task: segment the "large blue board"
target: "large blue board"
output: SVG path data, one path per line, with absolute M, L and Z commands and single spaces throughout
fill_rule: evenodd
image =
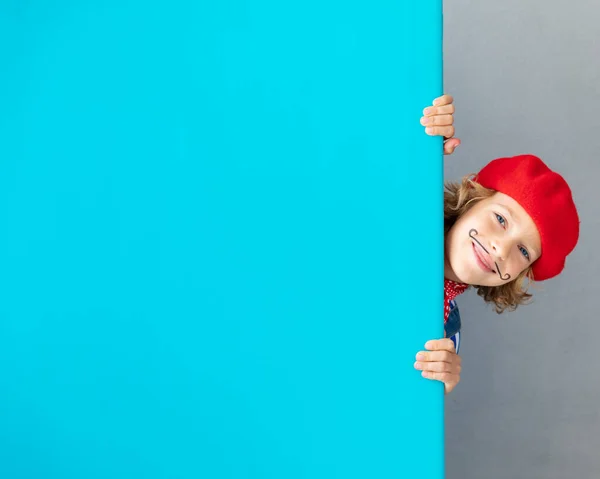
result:
M 422 109 L 442 93 L 442 1 L 160 1 L 2 1 L 0 20 L 2 47 L 0 67 L 0 477 L 8 479 L 144 478 L 149 479 L 441 478 L 443 474 L 443 388 L 413 370 L 414 357 L 427 340 L 442 337 L 442 140 L 425 136 L 419 122 Z

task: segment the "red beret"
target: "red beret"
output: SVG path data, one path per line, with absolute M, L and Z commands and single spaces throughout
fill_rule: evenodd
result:
M 520 204 L 536 224 L 541 238 L 542 254 L 533 264 L 534 281 L 542 281 L 556 276 L 563 270 L 566 258 L 573 250 L 578 242 L 580 221 L 570 188 L 562 176 L 552 170 L 538 157 L 531 155 L 519 155 L 514 157 L 496 159 L 487 164 L 476 176 L 474 181 L 485 187 L 508 195 Z

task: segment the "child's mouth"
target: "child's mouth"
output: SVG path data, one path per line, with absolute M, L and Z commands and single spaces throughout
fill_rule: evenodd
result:
M 492 268 L 489 265 L 486 259 L 483 255 L 478 249 L 475 243 L 473 242 L 472 244 L 473 248 L 474 256 L 475 254 L 476 261 L 482 270 L 495 274 L 496 274 L 496 271 Z

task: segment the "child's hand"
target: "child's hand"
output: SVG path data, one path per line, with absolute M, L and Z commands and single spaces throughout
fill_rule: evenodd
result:
M 437 380 L 443 382 L 445 387 L 445 394 L 450 393 L 460 381 L 461 363 L 461 359 L 455 351 L 455 347 L 452 339 L 444 338 L 446 339 L 428 341 L 425 346 L 428 351 L 422 351 L 417 354 L 417 361 L 414 365 L 415 369 L 422 370 L 422 376 L 428 379 Z
M 445 95 L 434 100 L 433 104 L 434 106 L 426 108 L 423 112 L 424 116 L 421 119 L 421 124 L 426 127 L 425 131 L 428 135 L 435 136 L 444 136 L 445 140 L 444 145 L 444 154 L 449 155 L 453 153 L 456 147 L 460 145 L 461 141 L 457 138 L 453 138 L 455 131 L 453 125 L 454 121 L 453 114 L 454 112 L 453 97 L 449 95 Z

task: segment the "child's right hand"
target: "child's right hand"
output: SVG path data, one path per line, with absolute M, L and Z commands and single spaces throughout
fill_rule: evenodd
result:
M 415 369 L 422 371 L 422 376 L 427 379 L 441 381 L 444 385 L 445 394 L 450 393 L 460 381 L 461 365 L 461 358 L 456 352 L 454 343 L 451 339 L 445 338 L 444 339 L 428 341 L 425 345 L 426 351 L 420 351 L 416 356 L 417 361 L 414 365 Z
M 425 108 L 423 112 L 424 116 L 421 119 L 421 125 L 426 126 L 425 131 L 428 135 L 435 136 L 442 136 L 445 138 L 444 147 L 444 154 L 449 155 L 453 153 L 455 149 L 459 146 L 461 142 L 459 138 L 454 138 L 455 131 L 453 126 L 454 120 L 453 116 L 454 112 L 453 97 L 449 95 L 444 95 L 434 100 L 432 107 Z

